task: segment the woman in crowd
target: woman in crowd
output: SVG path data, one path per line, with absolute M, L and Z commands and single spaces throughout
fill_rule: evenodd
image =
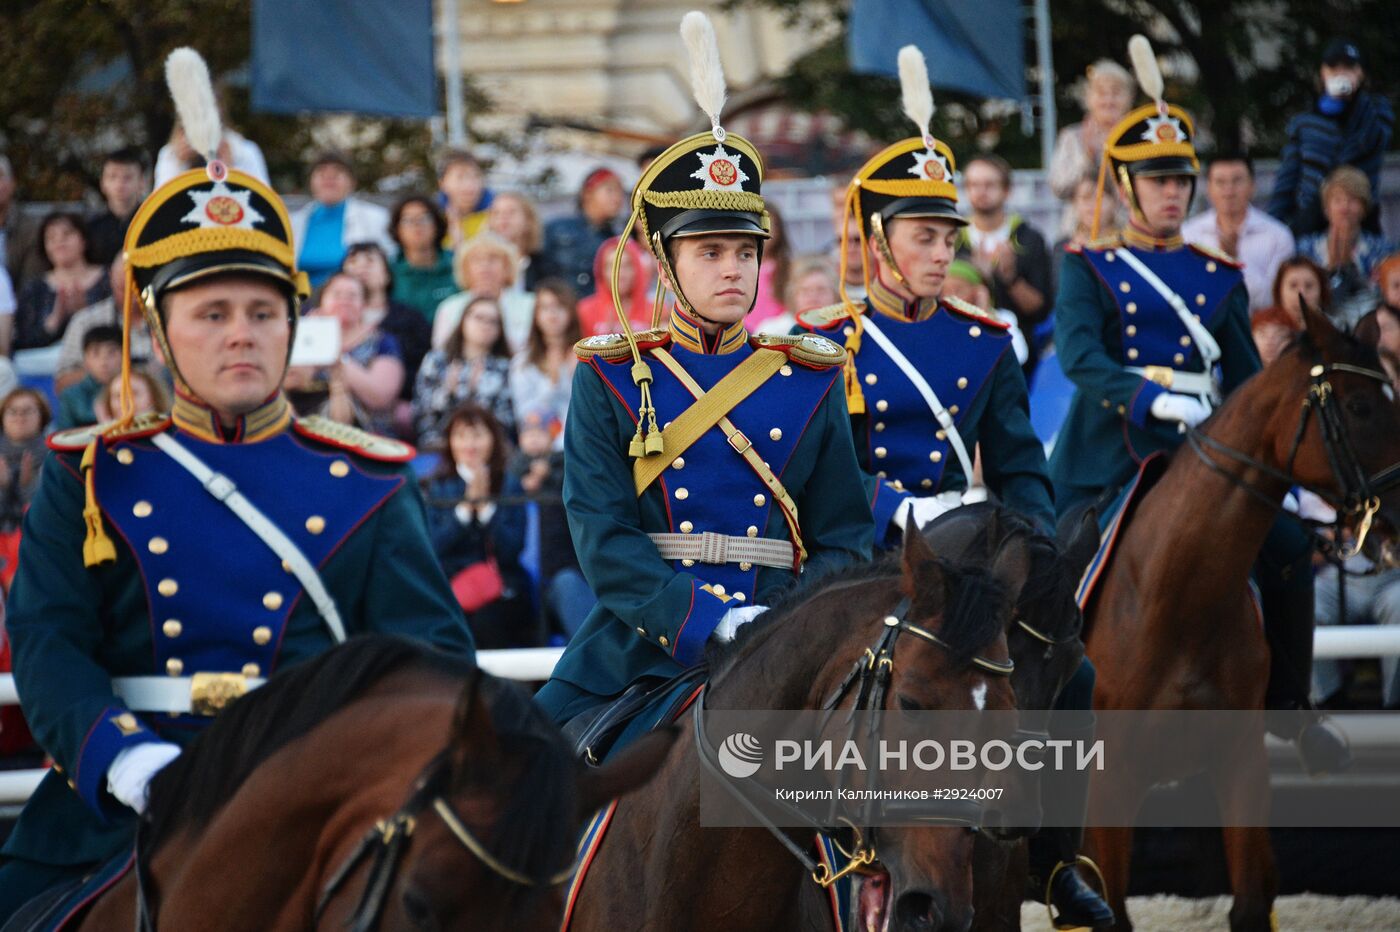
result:
M 1315 261 L 1305 256 L 1297 255 L 1283 261 L 1276 274 L 1272 290 L 1273 306 L 1281 308 L 1293 322 L 1295 329 L 1303 329 L 1302 303 L 1306 302 L 1309 308 L 1330 314 L 1333 303 L 1331 290 L 1325 270 Z
M 510 371 L 510 388 L 514 411 L 549 410 L 562 424 L 566 417 L 577 358 L 572 347 L 582 337 L 573 290 L 561 278 L 544 279 L 537 285 L 533 319 L 526 348 L 513 359 Z
M 832 305 L 840 302 L 834 262 L 822 257 L 812 257 L 795 262 L 786 281 L 783 297 L 784 311 L 752 328 L 753 332 L 780 335 L 786 335 L 792 331 L 797 315 L 805 311 Z
M 524 195 L 517 192 L 502 192 L 495 195 L 488 211 L 487 229 L 509 242 L 515 247 L 519 256 L 515 290 L 534 292 L 540 275 L 540 264 L 539 259 L 542 242 L 542 225 L 533 203 Z
M 44 275 L 26 282 L 18 295 L 15 324 L 14 348 L 19 349 L 43 347 L 57 342 L 63 335 L 69 321 L 79 311 L 111 294 L 105 268 L 87 262 L 87 236 L 82 218 L 71 212 L 55 211 L 41 221 L 38 238 L 49 269 Z
M 478 297 L 469 303 L 443 348 L 431 350 L 424 358 L 415 387 L 413 408 L 415 431 L 420 446 L 432 447 L 442 443 L 447 419 L 453 410 L 469 401 L 491 412 L 507 433 L 513 436 L 515 421 L 509 384 L 510 355 L 503 331 L 501 305 L 496 298 Z
M 1371 205 L 1370 184 L 1364 172 L 1354 166 L 1344 165 L 1334 170 L 1323 184 L 1321 190 L 1323 212 L 1328 224 L 1325 230 L 1302 237 L 1297 244 L 1298 253 L 1312 259 L 1326 270 L 1332 293 L 1332 313 L 1336 322 L 1349 326 L 1375 306 L 1378 296 L 1371 277 L 1378 265 L 1393 249 L 1382 236 L 1364 231 L 1361 226 Z
M 1381 301 L 1373 311 L 1361 319 L 1356 328 L 1356 336 L 1364 342 L 1377 346 L 1381 351 L 1382 361 L 1394 382 L 1400 387 L 1400 254 L 1395 254 L 1383 261 L 1378 268 L 1378 276 L 1381 288 Z
M 1053 254 L 1058 269 L 1059 256 L 1070 247 L 1083 247 L 1091 241 L 1094 214 L 1097 198 L 1097 178 L 1082 178 L 1074 187 L 1061 223 L 1061 237 L 1054 243 Z M 1118 213 L 1119 203 L 1116 197 L 1106 195 L 1099 203 L 1099 237 L 1104 238 L 1116 234 L 1120 225 Z
M 414 309 L 430 324 L 440 303 L 456 292 L 452 256 L 442 245 L 447 229 L 447 220 L 431 197 L 424 195 L 410 195 L 397 202 L 391 215 L 390 232 L 400 251 L 400 256 L 392 263 L 393 298 Z
M 350 246 L 341 270 L 360 280 L 365 287 L 367 296 L 363 316 L 366 324 L 378 327 L 381 332 L 395 339 L 404 368 L 404 383 L 399 395 L 401 401 L 411 404 L 413 387 L 422 359 L 430 347 L 431 326 L 418 310 L 389 296 L 394 292 L 396 280 L 383 249 L 377 243 L 365 242 Z
M 169 411 L 170 399 L 169 392 L 162 381 L 143 368 L 133 368 L 131 375 L 131 387 L 135 415 Z M 118 374 L 100 389 L 94 401 L 94 411 L 98 423 L 106 423 L 121 417 L 122 379 Z
M 1300 330 L 1288 312 L 1276 305 L 1261 310 L 1252 315 L 1250 322 L 1251 332 L 1262 363 L 1266 366 L 1276 360 L 1283 350 Z
M 1127 70 L 1112 60 L 1102 59 L 1089 66 L 1083 86 L 1081 101 L 1085 114 L 1084 121 L 1064 126 L 1058 134 L 1048 173 L 1048 182 L 1055 197 L 1067 202 L 1074 198 L 1080 181 L 1086 177 L 1096 179 L 1106 136 L 1129 111 L 1137 93 L 1136 83 Z M 1067 203 L 1066 216 L 1072 210 Z
M 341 355 L 336 363 L 324 369 L 293 367 L 287 372 L 286 388 L 300 414 L 318 413 L 340 423 L 353 425 L 375 433 L 392 433 L 394 408 L 404 381 L 404 368 L 397 341 L 365 318 L 367 290 L 360 278 L 345 272 L 336 272 L 324 283 L 319 293 L 314 315 L 332 317 L 340 321 Z
M 534 295 L 513 289 L 519 270 L 519 255 L 512 243 L 489 231 L 483 231 L 459 247 L 454 258 L 456 281 L 462 290 L 441 302 L 433 320 L 432 346 L 441 349 L 461 322 L 465 308 L 480 297 L 494 300 L 502 314 L 505 342 L 513 349 L 523 348 L 532 318 Z
M 764 324 L 771 319 L 783 317 L 787 310 L 783 302 L 791 272 L 791 249 L 786 234 L 785 225 L 775 206 L 770 203 L 767 207 L 771 222 L 770 237 L 763 245 L 763 260 L 760 266 L 755 304 L 745 319 L 750 330 L 756 332 L 765 329 Z
M 611 288 L 614 256 L 619 238 L 611 237 L 605 241 L 595 254 L 593 279 L 597 284 L 597 290 L 578 302 L 578 316 L 584 337 L 621 331 L 621 325 L 615 314 Z M 618 273 L 618 293 L 633 328 L 641 330 L 650 329 L 654 298 L 646 255 L 633 239 L 628 239 Z
M 506 483 L 506 439 L 502 426 L 484 407 L 468 404 L 454 411 L 443 426 L 448 444 L 438 470 L 428 484 L 429 528 L 435 551 L 465 614 L 479 650 L 539 646 L 542 641 L 534 615 L 530 611 L 525 575 L 519 561 L 524 544 L 526 520 L 519 486 Z
M 9 391 L 0 402 L 0 590 L 7 591 L 17 569 L 21 525 L 24 513 L 37 488 L 41 465 L 47 453 L 43 431 L 50 418 L 50 409 L 43 395 L 32 388 L 20 387 Z M 0 625 L 0 642 L 3 642 L 3 631 Z

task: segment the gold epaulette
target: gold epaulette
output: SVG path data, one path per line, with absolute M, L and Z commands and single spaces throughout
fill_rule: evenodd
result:
M 171 422 L 169 414 L 149 412 L 137 416 L 131 424 L 118 430 L 115 421 L 58 431 L 48 437 L 46 443 L 50 449 L 60 452 L 77 452 L 83 450 L 99 437 L 103 437 L 109 441 L 137 439 L 155 434 L 168 427 Z
M 1190 249 L 1200 255 L 1234 269 L 1242 269 L 1243 265 L 1239 260 L 1222 251 L 1200 243 L 1191 242 L 1187 244 Z
M 794 336 L 763 334 L 752 335 L 749 342 L 756 348 L 774 349 L 785 353 L 793 361 L 812 369 L 824 369 L 844 365 L 848 356 L 842 346 L 823 336 L 809 333 Z
M 614 362 L 630 357 L 631 351 L 625 335 L 619 333 L 596 335 L 582 339 L 575 344 L 574 351 L 579 360 L 586 361 L 594 357 L 599 357 L 605 361 Z M 670 339 L 669 331 L 665 329 L 639 331 L 634 334 L 639 350 L 644 351 L 665 345 Z
M 808 310 L 797 315 L 797 321 L 799 325 L 809 330 L 822 330 L 836 326 L 840 321 L 847 319 L 860 312 L 843 303 Z
M 1009 330 L 1010 325 L 995 317 L 989 311 L 954 296 L 946 296 L 941 299 L 944 307 L 962 316 L 970 318 L 984 325 L 996 328 L 1003 331 Z
M 395 439 L 381 436 L 317 415 L 293 420 L 293 428 L 298 434 L 377 461 L 399 463 L 406 462 L 414 458 L 418 452 L 412 445 Z

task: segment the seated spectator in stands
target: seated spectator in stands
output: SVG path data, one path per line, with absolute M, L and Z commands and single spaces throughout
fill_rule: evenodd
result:
M 862 252 L 859 225 L 850 221 L 846 208 L 847 184 L 839 183 L 833 186 L 831 193 L 832 200 L 834 240 L 830 247 L 829 258 L 837 266 L 840 277 L 839 288 L 843 288 L 844 297 L 858 306 L 864 302 L 866 294 L 864 280 L 865 259 Z
M 605 240 L 620 233 L 618 218 L 625 202 L 625 193 L 619 177 L 608 168 L 596 168 L 584 178 L 578 198 L 578 214 L 553 220 L 545 225 L 541 276 L 560 277 L 570 283 L 579 294 L 588 294 L 596 290 L 593 258 Z
M 973 262 L 990 288 L 995 305 L 1013 311 L 1024 330 L 1030 330 L 1050 313 L 1051 261 L 1046 242 L 1041 233 L 1017 214 L 1007 212 L 1006 205 L 1013 185 L 1012 168 L 1000 155 L 977 154 L 963 165 L 963 183 L 971 210 L 970 223 L 959 232 L 957 255 Z
M 232 129 L 222 112 L 224 108 L 220 105 L 223 136 L 218 152 L 218 158 L 226 165 L 250 175 L 267 184 L 271 183 L 264 155 L 258 145 Z M 153 173 L 153 185 L 157 188 L 184 171 L 204 166 L 204 160 L 187 141 L 181 122 L 177 119 L 172 129 L 170 140 L 158 151 Z
M 513 244 L 486 230 L 459 247 L 454 258 L 455 279 L 462 291 L 444 300 L 439 306 L 433 318 L 432 346 L 442 348 L 451 334 L 458 328 L 464 309 L 477 298 L 489 298 L 496 301 L 504 314 L 504 338 L 513 352 L 523 348 L 527 339 L 533 312 L 534 295 L 512 289 L 519 267 L 519 258 Z
M 1371 204 L 1370 184 L 1362 171 L 1352 166 L 1343 166 L 1334 170 L 1322 186 L 1322 203 L 1327 222 L 1326 230 L 1302 237 L 1297 244 L 1299 254 L 1309 257 L 1327 270 L 1332 294 L 1332 315 L 1337 322 L 1350 326 L 1375 305 L 1378 295 L 1371 278 L 1380 261 L 1393 251 L 1393 247 L 1383 236 L 1362 230 L 1362 222 Z
M 126 294 L 125 265 L 124 256 L 119 253 L 108 269 L 109 294 L 96 303 L 82 309 L 73 316 L 64 332 L 55 368 L 54 389 L 57 394 L 84 378 L 83 355 L 84 338 L 89 331 L 98 326 L 115 326 L 120 331 L 124 322 L 117 305 L 119 297 Z M 132 291 L 132 318 L 131 354 L 134 362 L 153 371 L 165 369 L 154 356 L 152 343 L 140 303 L 139 295 Z
M 16 196 L 17 186 L 11 163 L 4 154 L 0 152 L 0 256 L 9 275 L 14 290 L 18 293 L 28 281 L 43 274 L 46 269 L 40 245 L 38 223 L 24 212 Z
M 1286 128 L 1288 140 L 1283 149 L 1267 209 L 1270 214 L 1287 224 L 1298 239 L 1325 227 L 1323 183 L 1339 165 L 1356 166 L 1366 180 L 1366 201 L 1374 204 L 1378 190 L 1382 160 L 1393 133 L 1394 115 L 1386 95 L 1367 91 L 1359 47 L 1347 39 L 1333 39 L 1324 50 L 1317 81 L 1321 93 L 1311 110 L 1291 117 Z M 1378 219 L 1373 213 L 1365 227 L 1371 232 L 1379 232 Z
M 28 282 L 18 294 L 14 346 L 19 349 L 45 347 L 59 340 L 72 317 L 82 309 L 111 294 L 106 268 L 89 263 L 86 257 L 87 241 L 82 219 L 76 214 L 59 210 L 46 216 L 40 226 L 40 239 L 49 270 L 43 275 Z
M 7 532 L 17 529 L 37 487 L 40 469 L 46 455 L 45 429 L 50 417 L 49 406 L 42 393 L 32 388 L 21 387 L 11 390 L 0 402 L 0 529 Z
M 1305 256 L 1295 255 L 1280 264 L 1271 292 L 1275 306 L 1284 309 L 1298 330 L 1303 328 L 1302 303 L 1305 302 L 1310 309 L 1319 310 L 1330 316 L 1332 307 L 1332 295 L 1325 270 L 1313 260 Z
M 87 220 L 87 230 L 90 260 L 97 265 L 109 265 L 121 251 L 131 219 L 147 192 L 145 182 L 145 162 L 140 150 L 133 146 L 110 152 L 103 161 L 99 183 L 99 189 L 104 200 L 104 210 Z
M 367 290 L 362 280 L 347 272 L 337 272 L 328 279 L 320 290 L 314 315 L 334 317 L 339 321 L 341 332 L 341 357 L 336 363 L 323 369 L 301 366 L 290 367 L 284 384 L 299 415 L 319 414 L 340 423 L 352 425 L 374 433 L 393 433 L 394 406 L 404 382 L 404 367 L 397 341 L 364 317 Z
M 1355 335 L 1359 340 L 1377 347 L 1383 364 L 1396 388 L 1400 390 L 1400 255 L 1390 260 L 1396 264 L 1389 276 L 1389 283 L 1385 300 L 1359 322 L 1355 330 Z
M 445 425 L 452 411 L 468 402 L 487 409 L 509 435 L 514 433 L 515 421 L 509 384 L 510 354 L 504 337 L 499 300 L 481 297 L 473 299 L 463 314 L 459 325 L 450 335 L 442 349 L 433 349 L 424 358 L 414 391 L 414 426 L 419 445 L 433 449 L 443 442 Z
M 1084 121 L 1064 126 L 1058 133 L 1046 178 L 1053 194 L 1062 201 L 1071 201 L 1075 196 L 1080 182 L 1085 179 L 1096 180 L 1107 135 L 1130 110 L 1138 90 L 1134 77 L 1121 65 L 1110 59 L 1101 59 L 1088 66 L 1083 83 L 1077 82 L 1077 95 L 1084 112 Z M 1068 223 L 1062 217 L 1062 226 Z
M 1221 153 L 1210 158 L 1206 168 L 1205 191 L 1211 207 L 1183 223 L 1182 235 L 1185 240 L 1222 251 L 1242 262 L 1251 312 L 1271 306 L 1271 286 L 1280 264 L 1295 252 L 1294 236 L 1287 226 L 1251 204 L 1256 189 L 1252 159 L 1244 153 Z
M 430 534 L 435 552 L 463 609 L 479 650 L 540 646 L 542 642 L 536 616 L 531 611 L 525 574 L 519 562 L 525 539 L 526 519 L 519 486 L 508 481 L 506 473 L 507 441 L 502 425 L 487 410 L 475 405 L 464 405 L 453 412 L 444 425 L 447 443 L 438 472 L 428 483 L 426 494 Z
M 297 251 L 297 267 L 306 272 L 313 286 L 320 286 L 341 266 L 349 245 L 361 242 L 376 242 L 391 255 L 395 248 L 389 236 L 389 213 L 382 207 L 353 196 L 355 181 L 352 163 L 344 153 L 328 150 L 318 154 L 311 167 L 308 186 L 313 200 L 291 214 L 290 220 Z
M 567 642 L 579 629 L 597 600 L 582 574 L 572 542 L 562 498 L 564 460 L 560 442 L 562 438 L 562 423 L 549 407 L 536 410 L 527 409 L 520 422 L 519 449 L 512 459 L 508 471 L 510 482 L 537 503 L 539 536 L 539 587 L 544 605 Z
M 840 300 L 834 263 L 822 257 L 814 257 L 796 261 L 793 266 L 785 288 L 784 303 L 786 309 L 783 314 L 769 319 L 751 330 L 757 333 L 784 335 L 790 333 L 795 323 L 796 315 L 805 311 L 837 304 Z
M 1262 363 L 1266 367 L 1276 359 L 1300 331 L 1289 312 L 1277 306 L 1271 306 L 1253 314 L 1250 322 L 1251 332 Z
M 382 247 L 374 243 L 359 243 L 350 246 L 341 271 L 358 278 L 367 290 L 363 318 L 366 326 L 376 326 L 384 334 L 395 339 L 404 369 L 404 383 L 399 393 L 400 401 L 411 402 L 413 385 L 423 357 L 430 347 L 431 326 L 417 310 L 390 297 L 397 282 Z
M 81 380 L 65 389 L 58 395 L 59 409 L 54 429 L 62 430 L 98 423 L 93 404 L 98 394 L 112 379 L 120 374 L 121 364 L 122 331 L 118 326 L 103 325 L 90 328 L 82 339 L 82 366 L 85 374 Z
M 514 412 L 549 410 L 562 424 L 566 417 L 577 359 L 573 345 L 582 337 L 575 297 L 570 287 L 560 279 L 545 279 L 537 285 L 533 320 L 525 349 L 511 360 L 510 387 Z
M 473 238 L 486 227 L 487 212 L 493 201 L 492 193 L 486 188 L 484 168 L 476 157 L 463 149 L 451 149 L 440 158 L 438 168 L 439 204 L 446 217 L 448 231 L 440 244 L 449 251 L 455 250 L 460 244 Z
M 519 268 L 514 288 L 523 291 L 534 291 L 536 284 L 540 279 L 540 256 L 543 237 L 539 217 L 534 205 L 526 196 L 517 192 L 503 192 L 494 196 L 488 214 L 487 229 L 514 245 L 519 256 Z
M 14 317 L 17 305 L 16 298 L 8 271 L 0 265 L 0 357 L 8 357 L 13 333 Z
M 774 318 L 784 318 L 788 311 L 783 302 L 792 266 L 791 247 L 786 235 L 785 224 L 774 205 L 769 204 L 767 208 L 771 223 L 770 238 L 764 243 L 754 306 L 744 320 L 750 332 L 759 332 L 767 321 Z
M 447 221 L 431 198 L 423 195 L 409 195 L 397 203 L 391 215 L 391 233 L 400 250 L 399 256 L 393 263 L 394 299 L 414 308 L 428 323 L 432 321 L 441 302 L 457 292 L 457 286 L 453 275 L 453 253 L 442 246 L 447 230 Z
M 1099 239 L 1115 235 L 1121 229 L 1120 204 L 1117 198 L 1106 194 L 1100 201 L 1096 177 L 1080 180 L 1067 204 L 1067 209 L 1062 219 L 1061 235 L 1052 248 L 1052 261 L 1056 278 L 1064 252 L 1072 247 L 1082 248 L 1092 240 L 1094 214 L 1097 206 L 1099 213 Z
M 614 258 L 618 242 L 618 237 L 612 237 L 601 244 L 595 256 L 593 279 L 597 286 L 595 291 L 578 302 L 578 312 L 581 330 L 584 337 L 596 335 L 621 332 L 621 324 L 614 309 L 611 283 Z M 628 239 L 618 273 L 618 294 L 633 328 L 640 330 L 650 329 L 653 311 L 654 294 L 648 280 L 648 261 L 641 247 L 634 240 Z
M 165 384 L 158 378 L 145 369 L 133 368 L 131 376 L 133 415 L 169 411 L 170 400 Z M 105 423 L 118 419 L 122 414 L 122 379 L 120 373 L 103 386 L 94 401 L 94 409 L 98 423 Z

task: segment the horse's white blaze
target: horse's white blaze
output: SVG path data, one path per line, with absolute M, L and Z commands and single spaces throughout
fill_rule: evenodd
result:
M 972 689 L 972 695 L 973 701 L 979 711 L 985 708 L 986 697 L 988 690 L 987 682 L 981 682 Z

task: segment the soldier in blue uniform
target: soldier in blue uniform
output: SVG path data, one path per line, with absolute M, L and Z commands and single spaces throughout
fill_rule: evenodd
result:
M 852 179 L 847 193 L 846 216 L 860 230 L 866 293 L 863 308 L 848 302 L 799 315 L 798 324 L 813 332 L 844 338 L 846 350 L 845 385 L 852 427 L 879 535 L 887 546 L 895 542 L 909 513 L 921 524 L 964 502 L 984 499 L 988 490 L 1048 531 L 1054 527 L 1054 509 L 1043 449 L 1030 424 L 1027 387 L 1006 325 L 982 309 L 941 293 L 965 218 L 958 214 L 954 155 L 929 130 L 934 105 L 922 55 L 911 45 L 898 53 L 905 111 L 921 135 L 895 143 L 871 158 Z M 1075 871 L 1081 832 L 1048 828 L 1034 839 L 1031 857 L 1043 890 L 1053 876 L 1050 894 L 1064 928 L 1105 926 L 1112 923 L 1112 911 Z M 1092 732 L 1093 667 L 1086 658 L 1056 699 L 1056 737 L 1073 739 Z M 1053 792 L 1057 799 L 1087 800 L 1087 777 L 1070 773 Z M 985 488 L 974 483 L 973 457 L 979 452 Z
M 407 462 L 414 454 L 410 446 L 317 419 L 296 420 L 280 389 L 307 280 L 296 270 L 287 211 L 276 194 L 254 178 L 212 162 L 169 181 L 146 200 L 133 219 L 125 246 L 128 266 L 158 351 L 174 376 L 178 393 L 172 411 L 56 434 L 23 528 L 20 563 L 8 604 L 15 674 L 26 716 L 38 741 L 55 762 L 27 804 L 3 850 L 0 872 L 0 924 L 34 894 L 81 876 L 129 848 L 150 779 L 228 703 L 269 676 L 360 632 L 400 633 L 470 656 L 472 640 L 427 538 L 424 510 Z
M 1222 398 L 1259 370 L 1261 364 L 1249 330 L 1248 300 L 1240 265 L 1224 254 L 1183 241 L 1180 233 L 1199 173 L 1191 117 L 1161 98 L 1162 82 L 1149 46 L 1133 55 L 1141 82 L 1155 102 L 1129 112 L 1107 137 L 1099 184 L 1111 177 L 1131 216 L 1122 234 L 1070 251 L 1063 263 L 1055 312 L 1055 344 L 1063 369 L 1077 388 L 1049 463 L 1060 512 L 1124 487 L 1149 455 L 1178 448 L 1185 430 L 1202 422 Z M 1273 658 L 1267 701 L 1272 708 L 1307 709 L 1313 638 L 1313 581 L 1310 540 L 1298 523 L 1280 515 L 1267 538 L 1256 571 Z M 1310 770 L 1344 767 L 1348 754 L 1339 737 L 1320 721 L 1313 721 L 1297 736 Z
M 888 546 L 896 542 L 910 510 L 921 524 L 965 500 L 981 500 L 987 491 L 974 485 L 973 457 L 980 446 L 985 487 L 1045 528 L 1053 527 L 1054 515 L 1043 450 L 1030 425 L 1026 386 L 1006 325 L 984 310 L 941 293 L 960 229 L 968 222 L 958 214 L 953 153 L 927 130 L 934 108 L 921 56 L 915 69 L 924 78 L 906 83 L 905 105 L 922 136 L 899 141 L 871 158 L 851 180 L 846 201 L 847 222 L 856 224 L 861 235 L 866 297 L 863 308 L 844 303 L 800 314 L 799 327 L 843 341 L 847 352 L 845 387 L 858 455 L 871 480 L 868 484 L 879 539 Z M 910 47 L 901 51 L 901 74 L 918 51 Z
M 675 295 L 665 328 L 634 334 L 621 314 L 624 334 L 582 340 L 565 436 L 564 501 L 582 569 L 599 600 L 565 652 L 537 700 L 561 723 L 606 703 L 635 684 L 659 683 L 701 660 L 708 638 L 726 640 L 780 590 L 871 555 L 872 523 L 850 437 L 840 375 L 845 353 L 823 336 L 753 336 L 742 321 L 754 303 L 762 242 L 768 235 L 768 219 L 760 193 L 764 163 L 748 140 L 724 132 L 717 121 L 723 86 L 715 95 L 697 94 L 714 128 L 674 144 L 650 165 L 633 191 L 630 227 L 639 226 Z M 614 750 L 652 722 L 639 722 L 613 744 Z

